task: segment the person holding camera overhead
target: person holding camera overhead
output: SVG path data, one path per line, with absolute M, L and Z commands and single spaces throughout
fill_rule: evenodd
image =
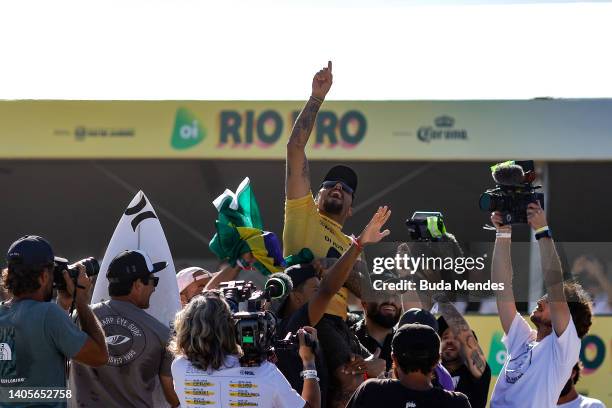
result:
M 108 289 L 111 300 L 101 302 L 92 306 L 93 311 L 100 320 L 105 333 L 109 351 L 107 364 L 95 370 L 78 363 L 73 364 L 70 370 L 70 386 L 75 394 L 71 401 L 71 406 L 80 407 L 152 407 L 154 391 L 159 381 L 166 400 L 173 407 L 179 406 L 179 402 L 173 388 L 170 367 L 173 357 L 167 348 L 171 330 L 143 310 L 149 308 L 149 300 L 160 279 L 153 274 L 160 271 L 167 266 L 166 262 L 152 263 L 148 255 L 140 250 L 127 250 L 120 253 L 111 261 L 106 275 L 109 283 Z
M 302 361 L 304 384 L 301 396 L 294 390 L 275 365 L 264 359 L 258 366 L 240 366 L 241 349 L 237 341 L 234 320 L 230 307 L 218 290 L 209 290 L 196 297 L 181 311 L 177 315 L 174 326 L 176 331 L 171 347 L 177 357 L 172 364 L 172 372 L 175 388 L 182 407 L 201 406 L 229 407 L 240 406 L 254 406 L 270 408 L 319 408 L 321 399 L 313 349 L 306 345 L 305 336 L 307 332 L 312 341 L 316 343 L 316 330 L 310 326 L 298 330 L 299 354 Z
M 17 240 L 10 247 L 7 254 L 7 268 L 2 271 L 3 285 L 12 297 L 0 305 L 0 341 L 3 350 L 0 359 L 0 387 L 66 387 L 65 359 L 71 359 L 85 366 L 99 367 L 105 364 L 108 358 L 108 352 L 103 331 L 100 323 L 88 305 L 88 290 L 91 284 L 85 273 L 85 267 L 81 262 L 71 266 L 78 273 L 74 282 L 66 270 L 55 270 L 55 260 L 52 248 L 46 240 L 38 236 L 28 235 Z M 51 301 L 53 297 L 54 274 L 57 275 L 55 281 L 63 278 L 68 297 L 74 295 L 75 302 L 79 317 L 81 330 L 72 322 L 66 312 Z M 67 404 L 58 402 L 36 406 L 62 407 Z

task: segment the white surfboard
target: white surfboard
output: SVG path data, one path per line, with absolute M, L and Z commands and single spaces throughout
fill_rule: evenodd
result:
M 180 298 L 174 264 L 166 238 L 158 218 L 151 204 L 143 192 L 139 191 L 130 203 L 121 218 L 115 230 L 105 253 L 95 285 L 91 304 L 111 299 L 108 293 L 108 282 L 106 274 L 109 265 L 113 258 L 122 251 L 139 249 L 147 253 L 153 263 L 164 261 L 167 262 L 167 267 L 155 274 L 160 280 L 150 300 L 150 307 L 145 311 L 169 328 L 172 321 L 173 322 L 175 315 L 181 308 Z

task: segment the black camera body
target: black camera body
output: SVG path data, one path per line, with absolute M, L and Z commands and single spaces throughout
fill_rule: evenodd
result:
M 280 340 L 276 339 L 276 332 L 277 318 L 273 312 L 264 309 L 264 302 L 273 299 L 279 299 L 287 295 L 292 289 L 291 278 L 284 273 L 275 273 L 266 283 L 264 291 L 258 291 L 253 282 L 237 281 L 221 282 L 220 290 L 230 307 L 235 323 L 236 340 L 243 350 L 243 355 L 240 360 L 241 365 L 248 367 L 260 365 L 276 348 L 283 349 L 298 348 L 299 342 L 296 335 Z M 306 337 L 307 344 L 313 344 L 308 335 Z
M 438 212 L 431 212 L 415 211 L 410 219 L 407 219 L 405 223 L 408 229 L 412 241 L 423 242 L 429 242 L 444 241 L 446 237 L 446 230 L 442 213 Z
M 542 187 L 533 184 L 535 177 L 534 161 L 512 161 L 498 164 L 492 167 L 493 178 L 496 182 L 496 187 L 485 191 L 480 197 L 479 202 L 479 206 L 482 211 L 489 212 L 498 211 L 502 213 L 504 224 L 527 224 L 527 215 L 526 211 L 529 204 L 539 202 L 540 206 L 544 209 L 544 194 L 536 191 Z
M 299 339 L 297 333 L 288 333 L 284 339 L 278 339 L 274 341 L 274 346 L 276 350 L 299 350 Z M 313 341 L 313 340 L 307 332 L 304 339 L 305 341 L 305 345 L 311 348 L 315 353 L 317 348 L 317 342 Z
M 79 272 L 76 267 L 70 267 L 68 259 L 55 257 L 53 276 L 53 285 L 58 290 L 66 290 L 66 284 L 63 275 L 63 271 L 66 270 L 76 286 Z M 85 267 L 87 276 L 89 277 L 97 275 L 99 272 L 99 263 L 95 258 L 89 257 L 78 262 L 82 263 Z

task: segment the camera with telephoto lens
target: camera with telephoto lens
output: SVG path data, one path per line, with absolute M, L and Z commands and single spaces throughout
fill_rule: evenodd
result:
M 69 265 L 69 261 L 63 258 L 55 257 L 53 277 L 53 285 L 58 290 L 66 290 L 66 283 L 63 276 L 63 271 L 66 270 L 74 283 L 75 287 L 76 287 L 79 272 L 76 266 Z M 95 258 L 89 257 L 77 262 L 83 264 L 88 277 L 94 276 L 99 273 L 99 263 Z
M 252 282 L 238 281 L 221 282 L 220 290 L 230 307 L 235 322 L 236 338 L 243 351 L 243 355 L 240 360 L 240 364 L 247 367 L 260 365 L 275 348 L 278 341 L 275 337 L 277 319 L 273 312 L 264 309 L 264 302 L 286 297 L 293 288 L 291 278 L 283 273 L 275 273 L 267 281 L 263 291 L 258 291 L 256 287 Z M 285 348 L 297 340 L 289 338 L 281 340 L 279 344 L 280 348 Z
M 540 206 L 544 209 L 544 194 L 535 191 L 542 187 L 534 184 L 536 176 L 533 160 L 527 161 L 509 161 L 497 164 L 491 167 L 492 174 L 493 178 L 496 183 L 496 187 L 485 191 L 480 197 L 479 206 L 482 211 L 489 212 L 500 211 L 502 214 L 504 225 L 513 224 L 527 224 L 527 206 L 531 203 L 539 202 Z

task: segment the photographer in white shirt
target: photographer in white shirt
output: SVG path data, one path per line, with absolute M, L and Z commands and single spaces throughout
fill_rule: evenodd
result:
M 245 406 L 255 406 L 275 408 L 295 408 L 299 407 L 320 408 L 320 393 L 315 364 L 315 356 L 311 348 L 305 345 L 306 333 L 316 342 L 316 330 L 307 326 L 298 331 L 300 345 L 299 354 L 302 359 L 304 384 L 301 396 L 296 392 L 274 364 L 264 360 L 259 366 L 249 367 L 241 367 L 239 359 L 242 352 L 236 340 L 235 324 L 229 305 L 218 291 L 214 290 L 195 297 L 177 316 L 175 322 L 176 335 L 172 345 L 173 351 L 177 357 L 172 364 L 172 371 L 175 390 L 183 407 L 207 405 L 218 407 Z
M 532 312 L 530 318 L 537 330 L 533 330 L 517 311 L 512 288 L 512 268 L 510 252 L 511 242 L 511 227 L 502 223 L 502 215 L 498 212 L 492 213 L 491 220 L 497 231 L 492 263 L 492 281 L 504 284 L 504 290 L 497 291 L 497 304 L 500 318 L 505 335 L 503 341 L 508 352 L 507 357 L 492 394 L 491 407 L 503 407 L 540 408 L 555 407 L 560 393 L 571 374 L 572 368 L 578 360 L 582 338 L 586 335 L 590 327 L 592 315 L 590 300 L 587 293 L 576 283 L 564 282 L 560 262 L 544 212 L 538 203 L 530 203 L 527 209 L 528 223 L 535 232 L 540 252 L 542 270 L 547 294 L 538 301 L 536 309 Z

